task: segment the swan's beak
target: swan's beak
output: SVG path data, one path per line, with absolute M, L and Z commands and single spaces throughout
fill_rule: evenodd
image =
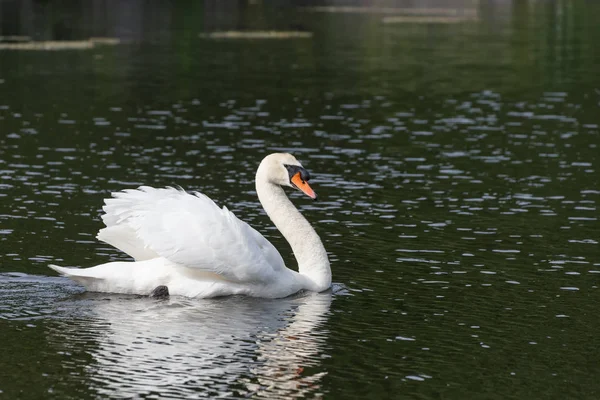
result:
M 291 181 L 295 187 L 314 200 L 318 199 L 317 198 L 317 194 L 314 191 L 305 180 L 302 179 L 301 174 L 300 172 L 299 172 L 292 176 Z

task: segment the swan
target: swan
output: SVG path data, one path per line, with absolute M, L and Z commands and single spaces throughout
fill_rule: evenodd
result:
M 291 246 L 298 264 L 298 272 L 287 268 L 279 252 L 263 235 L 238 218 L 224 206 L 221 210 L 208 196 L 198 192 L 188 193 L 181 189 L 142 187 L 112 193 L 112 198 L 105 199 L 103 221 L 106 226 L 99 231 L 96 238 L 132 256 L 135 261 L 117 261 L 83 269 L 48 265 L 54 270 L 85 286 L 88 291 L 148 295 L 158 286 L 167 286 L 170 295 L 205 298 L 238 294 L 266 298 L 282 298 L 303 290 L 318 292 L 328 289 L 331 284 L 331 270 L 327 253 L 317 233 L 287 197 L 282 186 L 298 189 L 311 198 L 316 199 L 317 195 L 309 185 L 310 174 L 292 154 L 274 152 L 262 160 L 256 172 L 255 183 L 257 195 L 266 213 Z

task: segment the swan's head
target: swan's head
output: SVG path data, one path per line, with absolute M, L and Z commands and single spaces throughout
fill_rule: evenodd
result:
M 273 153 L 263 159 L 257 171 L 257 180 L 260 178 L 265 179 L 272 183 L 282 186 L 286 186 L 294 188 L 301 191 L 314 200 L 318 197 L 308 183 L 310 179 L 310 174 L 300 163 L 294 156 L 288 153 Z

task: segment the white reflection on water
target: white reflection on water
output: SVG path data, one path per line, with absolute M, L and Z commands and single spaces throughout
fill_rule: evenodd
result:
M 49 344 L 42 352 L 65 355 L 57 378 L 69 386 L 75 381 L 81 382 L 101 398 L 135 398 L 149 396 L 163 398 L 198 398 L 247 397 L 282 398 L 313 397 L 323 393 L 321 382 L 326 373 L 320 365 L 322 359 L 328 357 L 326 344 L 329 334 L 326 325 L 333 296 L 332 292 L 320 293 L 301 293 L 285 299 L 257 299 L 242 297 L 196 300 L 173 297 L 164 301 L 145 297 L 82 292 L 81 288 L 66 279 L 10 273 L 0 275 L 0 319 L 39 330 Z M 343 287 L 334 285 L 334 292 L 343 292 Z
M 162 397 L 207 397 L 256 396 L 270 398 L 301 397 L 320 393 L 320 380 L 327 373 L 305 368 L 318 366 L 322 357 L 328 332 L 324 328 L 332 298 L 332 293 L 317 294 L 306 293 L 292 298 L 269 300 L 235 297 L 212 300 L 200 300 L 172 299 L 164 301 L 150 299 L 87 294 L 76 296 L 75 301 L 89 308 L 94 317 L 76 325 L 59 326 L 52 334 L 62 337 L 65 342 L 76 343 L 94 336 L 94 342 L 88 350 L 94 360 L 86 370 L 94 390 L 104 397 L 129 397 L 144 394 L 158 394 Z

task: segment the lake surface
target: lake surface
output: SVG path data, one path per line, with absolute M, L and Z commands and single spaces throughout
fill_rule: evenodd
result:
M 2 35 L 26 35 L 38 40 L 82 40 L 93 36 L 118 37 L 122 43 L 83 50 L 47 51 L 0 51 L 0 399 L 166 398 L 310 398 L 345 399 L 388 398 L 449 399 L 599 399 L 600 259 L 598 210 L 600 199 L 600 5 L 590 1 L 539 2 L 481 1 L 472 8 L 453 8 L 457 16 L 476 14 L 460 21 L 382 23 L 391 10 L 306 10 L 289 1 L 280 7 L 253 5 L 230 7 L 208 2 L 195 8 L 159 3 L 93 1 L 71 9 L 51 3 L 1 2 L 0 31 Z M 311 183 L 321 199 L 315 203 L 295 192 L 289 194 L 323 239 L 332 263 L 334 285 L 330 292 L 270 300 L 235 297 L 209 300 L 167 299 L 90 293 L 47 268 L 47 263 L 84 267 L 128 257 L 97 240 L 103 198 L 124 187 L 176 185 L 203 192 L 259 230 L 277 246 L 289 266 L 296 267 L 290 249 L 259 206 L 252 179 L 262 156 L 275 151 L 292 151 L 313 176 Z M 250 40 L 200 39 L 199 33 L 243 29 L 313 31 L 312 38 Z

